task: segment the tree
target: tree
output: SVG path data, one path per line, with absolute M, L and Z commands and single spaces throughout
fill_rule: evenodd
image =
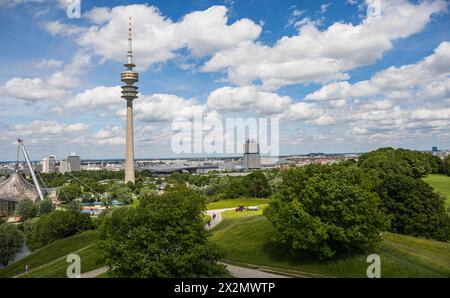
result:
M 253 197 L 266 197 L 270 195 L 271 191 L 268 180 L 262 171 L 255 171 L 243 178 L 246 180 L 248 187 L 248 194 Z
M 51 212 L 54 208 L 53 204 L 49 198 L 45 198 L 45 199 L 41 201 L 37 204 L 38 206 L 38 214 L 39 216 L 47 214 Z
M 441 168 L 441 173 L 445 174 L 450 176 L 450 155 L 449 155 L 445 157 L 442 163 Z
M 129 204 L 132 202 L 133 198 L 133 193 L 128 186 L 125 186 L 116 184 L 112 184 L 108 189 L 108 193 L 106 197 L 102 199 L 102 202 L 107 206 L 111 205 L 113 200 L 116 200 L 125 204 Z
M 94 227 L 93 223 L 89 215 L 78 212 L 57 210 L 41 217 L 33 223 L 29 222 L 24 229 L 26 234 L 27 244 L 30 250 L 34 250 L 53 242 L 56 240 L 65 238 L 86 230 L 93 229 Z
M 5 266 L 12 260 L 21 249 L 23 245 L 23 236 L 22 232 L 18 229 L 16 225 L 10 224 L 0 224 L 0 263 Z
M 35 217 L 37 214 L 37 209 L 36 205 L 32 200 L 28 199 L 25 199 L 17 203 L 15 211 L 16 215 L 20 217 L 22 222 L 23 221 Z
M 222 276 L 225 272 L 224 266 L 217 263 L 221 256 L 221 254 L 216 246 L 208 241 L 208 231 L 205 230 L 202 215 L 205 208 L 205 199 L 195 191 L 184 186 L 177 186 L 169 189 L 162 195 L 150 195 L 142 198 L 139 206 L 135 208 L 119 208 L 107 215 L 99 229 L 100 230 L 101 240 L 98 247 L 103 258 L 110 269 L 109 273 L 116 277 L 195 277 Z
M 450 220 L 445 209 L 445 202 L 444 198 L 435 193 L 432 187 L 422 180 L 406 176 L 396 175 L 390 175 L 384 179 L 376 189 L 382 200 L 386 212 L 389 216 L 391 221 L 391 231 L 398 233 L 424 237 L 444 241 L 450 239 Z
M 59 194 L 59 198 L 63 203 L 67 204 L 76 199 L 78 199 L 81 195 L 81 188 L 78 184 L 74 183 L 69 183 L 61 187 Z
M 373 247 L 381 240 L 380 234 L 386 227 L 386 219 L 380 208 L 381 203 L 379 198 L 372 190 L 373 186 L 368 176 L 361 170 L 355 166 L 329 165 L 310 165 L 303 168 L 289 170 L 282 175 L 284 183 L 279 192 L 275 194 L 265 211 L 267 218 L 279 232 L 277 240 L 290 248 L 293 253 L 302 256 L 314 256 L 320 259 L 328 259 L 338 254 L 366 252 Z

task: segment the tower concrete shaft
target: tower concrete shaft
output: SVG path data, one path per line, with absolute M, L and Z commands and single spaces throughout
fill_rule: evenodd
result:
M 132 40 L 131 17 L 129 18 L 128 41 L 127 64 L 125 64 L 126 70 L 121 73 L 121 81 L 127 85 L 122 86 L 122 97 L 127 101 L 126 126 L 126 135 L 125 168 L 125 183 L 130 182 L 135 183 L 134 166 L 134 143 L 133 120 L 133 100 L 137 98 L 137 91 L 138 87 L 133 85 L 139 80 L 139 74 L 132 69 L 136 66 L 132 61 Z
M 133 118 L 133 99 L 127 99 L 126 125 L 126 138 L 125 173 L 125 183 L 130 182 L 135 183 L 134 162 L 134 141 Z

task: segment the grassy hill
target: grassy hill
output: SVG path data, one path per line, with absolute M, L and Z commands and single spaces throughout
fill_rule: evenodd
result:
M 427 177 L 423 178 L 423 180 L 430 184 L 437 192 L 447 197 L 446 203 L 446 207 L 449 208 L 450 206 L 450 176 L 442 175 L 428 175 Z
M 212 240 L 223 248 L 226 253 L 225 261 L 243 265 L 250 264 L 268 267 L 294 274 L 305 276 L 359 277 L 366 277 L 366 268 L 370 264 L 366 263 L 366 255 L 354 256 L 347 257 L 327 262 L 295 258 L 289 252 L 272 241 L 276 233 L 274 229 L 263 215 L 252 215 L 247 211 L 248 216 L 241 215 L 229 217 L 231 214 L 223 213 L 224 221 L 213 229 Z M 381 255 L 381 277 L 450 277 L 450 243 L 445 243 L 389 233 L 383 233 L 383 240 L 377 249 L 372 252 Z
M 1 269 L 0 270 L 0 277 L 12 277 L 21 274 L 25 277 L 64 277 L 67 265 L 65 257 L 71 253 L 78 253 L 81 258 L 81 265 L 82 273 L 102 266 L 92 265 L 95 258 L 91 246 L 98 238 L 98 233 L 95 231 L 87 231 L 80 234 L 60 240 L 54 242 L 35 251 L 31 254 L 17 262 Z M 30 272 L 23 274 L 26 266 L 28 264 Z

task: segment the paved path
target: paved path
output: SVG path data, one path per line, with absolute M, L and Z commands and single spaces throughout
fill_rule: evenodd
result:
M 222 221 L 222 218 L 221 213 L 225 211 L 232 210 L 236 209 L 234 208 L 225 208 L 221 209 L 207 210 L 206 213 L 207 215 L 211 216 L 210 226 L 206 225 L 205 228 L 208 229 L 208 230 L 213 228 Z M 213 214 L 216 214 L 216 217 L 213 221 Z
M 227 270 L 230 272 L 233 277 L 238 278 L 287 278 L 287 276 L 280 275 L 263 271 L 256 269 L 252 269 L 244 267 L 229 264 L 223 263 L 221 263 L 226 265 Z
M 227 269 L 233 277 L 240 278 L 285 278 L 286 276 L 270 273 L 261 270 L 248 268 L 229 264 L 223 263 L 222 264 L 226 265 Z M 216 214 L 216 218 L 209 223 L 211 224 L 204 227 L 207 229 L 211 229 L 218 225 L 223 219 L 221 215 L 222 212 L 230 210 L 235 210 L 235 208 L 224 208 L 222 209 L 206 210 L 206 214 L 213 217 L 213 214 Z
M 105 266 L 100 268 L 87 272 L 81 274 L 81 278 L 94 278 L 102 274 L 107 272 L 109 267 Z

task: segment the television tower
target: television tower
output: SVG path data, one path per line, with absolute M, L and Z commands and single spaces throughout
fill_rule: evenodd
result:
M 121 81 L 127 85 L 122 86 L 122 97 L 127 101 L 126 124 L 126 142 L 125 165 L 125 183 L 130 182 L 135 183 L 134 166 L 134 146 L 133 123 L 133 100 L 137 98 L 137 92 L 138 87 L 133 84 L 139 81 L 139 74 L 132 69 L 136 66 L 132 61 L 132 38 L 131 17 L 129 17 L 128 42 L 127 63 L 123 66 L 127 67 L 125 71 L 121 73 Z

